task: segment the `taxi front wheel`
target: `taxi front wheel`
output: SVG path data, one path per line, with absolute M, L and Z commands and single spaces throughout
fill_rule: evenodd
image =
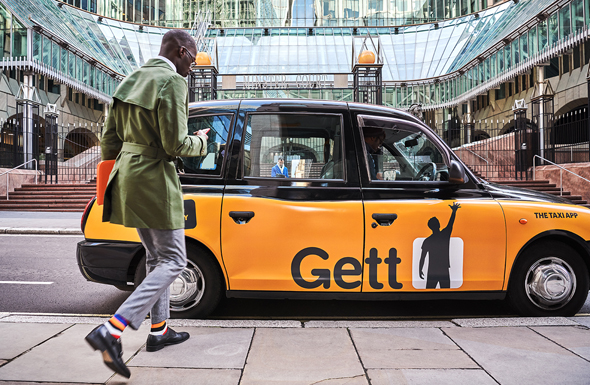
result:
M 588 268 L 579 254 L 572 248 L 564 243 L 554 242 L 540 242 L 529 247 L 518 260 L 509 283 L 508 298 L 514 310 L 524 316 L 571 316 L 576 314 L 583 305 L 588 295 L 590 282 Z
M 221 300 L 223 295 L 223 278 L 216 265 L 210 252 L 202 247 L 187 243 L 187 266 L 175 281 L 170 285 L 170 309 L 172 318 L 205 318 L 213 312 Z M 136 288 L 145 277 L 145 256 L 140 262 L 136 271 L 135 282 Z

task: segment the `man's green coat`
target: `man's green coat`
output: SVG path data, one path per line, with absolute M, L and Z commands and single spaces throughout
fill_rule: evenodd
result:
M 172 158 L 179 156 L 206 156 L 206 144 L 204 138 L 188 135 L 187 123 L 188 115 L 188 93 L 186 80 L 174 71 L 166 61 L 155 58 L 148 61 L 145 65 L 128 76 L 118 87 L 113 97 L 113 102 L 106 123 L 101 142 L 102 160 L 116 159 L 105 193 L 104 202 L 103 220 L 128 227 L 160 229 L 184 229 L 184 215 L 182 189 Z M 127 145 L 132 143 L 140 145 Z

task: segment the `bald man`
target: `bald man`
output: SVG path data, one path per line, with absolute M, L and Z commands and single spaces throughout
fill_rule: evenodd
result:
M 116 159 L 105 193 L 103 215 L 103 221 L 136 228 L 146 252 L 146 278 L 119 308 L 113 317 L 86 336 L 86 340 L 94 349 L 102 352 L 104 363 L 111 369 L 128 378 L 130 373 L 122 358 L 121 334 L 127 325 L 137 330 L 149 311 L 152 328 L 147 340 L 146 351 L 154 351 L 186 341 L 189 337 L 188 333 L 175 331 L 168 327 L 170 286 L 187 265 L 184 231 L 184 214 L 182 190 L 173 161 L 176 157 L 206 156 L 207 135 L 201 130 L 194 136 L 188 135 L 187 125 L 188 109 L 188 92 L 186 78 L 197 53 L 194 39 L 183 30 L 171 30 L 164 35 L 159 55 L 125 78 L 116 90 L 101 142 L 102 160 Z

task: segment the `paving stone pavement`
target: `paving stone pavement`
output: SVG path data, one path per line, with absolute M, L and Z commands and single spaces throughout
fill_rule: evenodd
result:
M 459 319 L 440 321 L 280 321 L 170 320 L 175 329 L 190 332 L 191 338 L 183 344 L 168 347 L 158 352 L 148 353 L 144 348 L 149 326 L 146 321 L 138 331 L 126 331 L 123 335 L 124 358 L 132 373 L 130 380 L 116 375 L 102 364 L 100 355 L 86 344 L 84 337 L 95 325 L 104 322 L 104 318 L 96 317 L 44 316 L 2 313 L 0 321 L 0 384 L 174 384 L 249 385 L 282 384 L 305 385 L 378 385 L 401 384 L 463 385 L 482 384 L 590 384 L 590 317 Z

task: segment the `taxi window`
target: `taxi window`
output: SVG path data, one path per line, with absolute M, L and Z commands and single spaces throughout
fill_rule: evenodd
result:
M 437 147 L 426 135 L 414 129 L 408 130 L 396 125 L 395 128 L 371 127 L 362 127 L 365 144 L 365 156 L 367 168 L 372 181 L 440 181 L 448 180 L 448 169 L 441 152 Z
M 244 150 L 244 177 L 281 178 L 310 179 L 343 179 L 342 144 L 342 116 L 338 114 L 249 114 L 247 120 L 247 132 Z
M 188 131 L 190 135 L 199 130 L 209 128 L 207 146 L 207 155 L 200 157 L 183 157 L 182 160 L 184 164 L 184 170 L 186 174 L 198 174 L 221 175 L 221 168 L 225 154 L 225 149 L 233 116 L 230 114 L 226 115 L 216 115 L 196 116 L 188 118 Z

